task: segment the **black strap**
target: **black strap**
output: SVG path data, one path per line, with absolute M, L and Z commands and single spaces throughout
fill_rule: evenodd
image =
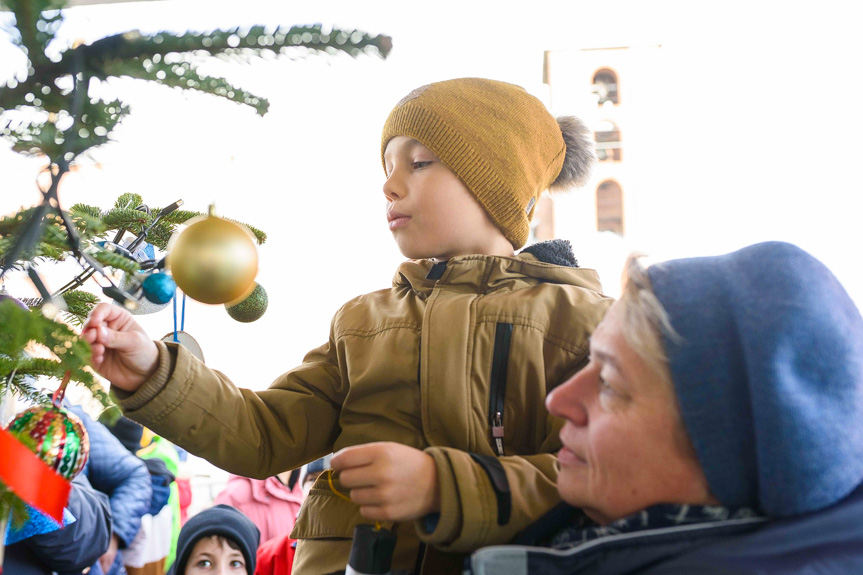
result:
M 292 492 L 299 478 L 301 469 L 301 468 L 298 468 L 291 471 L 287 485 Z
M 498 458 L 491 456 L 470 453 L 470 455 L 484 470 L 487 474 L 496 496 L 498 511 L 498 525 L 504 525 L 508 523 L 511 517 L 512 503 L 512 498 L 509 484 L 503 467 Z
M 425 542 L 421 542 L 418 550 L 414 568 L 411 575 L 420 575 L 422 571 L 422 566 L 425 556 L 427 547 Z

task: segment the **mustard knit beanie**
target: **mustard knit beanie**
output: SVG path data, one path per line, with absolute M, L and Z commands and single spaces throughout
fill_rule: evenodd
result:
M 414 138 L 428 148 L 459 177 L 517 250 L 524 245 L 529 237 L 529 224 L 540 196 L 547 189 L 558 191 L 586 183 L 595 159 L 594 145 L 589 131 L 580 120 L 571 116 L 555 119 L 540 101 L 519 86 L 482 78 L 463 78 L 434 83 L 415 89 L 395 106 L 384 125 L 381 146 L 381 158 L 390 139 L 397 136 Z

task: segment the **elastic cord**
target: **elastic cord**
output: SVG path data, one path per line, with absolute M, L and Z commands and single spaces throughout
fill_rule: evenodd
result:
M 352 503 L 351 499 L 347 496 L 339 491 L 335 486 L 333 480 L 333 469 L 327 469 L 327 478 L 329 486 L 332 492 L 342 499 Z M 377 531 L 381 529 L 382 525 L 379 521 L 375 521 L 374 530 Z

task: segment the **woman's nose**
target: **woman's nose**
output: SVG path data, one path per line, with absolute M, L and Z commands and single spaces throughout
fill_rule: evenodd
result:
M 583 368 L 551 392 L 546 399 L 546 407 L 550 413 L 567 420 L 578 426 L 583 426 L 587 424 L 588 418 L 584 395 L 588 368 Z

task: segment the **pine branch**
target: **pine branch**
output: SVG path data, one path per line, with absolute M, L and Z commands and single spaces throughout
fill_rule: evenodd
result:
M 41 345 L 54 355 L 63 366 L 63 371 L 70 370 L 73 379 L 84 382 L 92 380 L 92 374 L 84 370 L 89 364 L 91 354 L 89 344 L 78 336 L 69 326 L 45 317 L 38 309 L 26 311 L 10 301 L 0 301 L 0 335 L 0 354 L 18 362 L 26 361 L 28 356 L 25 349 L 31 342 Z M 0 378 L 5 379 L 12 371 L 0 373 Z
M 249 229 L 255 237 L 256 241 L 259 245 L 263 244 L 266 241 L 267 237 L 266 233 L 254 227 L 244 223 L 228 218 L 222 218 L 235 223 L 245 227 Z
M 30 404 L 34 404 L 41 405 L 46 407 L 51 405 L 51 398 L 31 384 L 35 379 L 29 374 L 23 374 L 14 370 L 14 365 L 10 367 L 3 364 L 11 361 L 0 354 L 0 373 L 14 373 L 11 379 L 7 377 L 0 386 L 0 393 L 11 393 Z
M 136 193 L 123 193 L 115 200 L 114 207 L 116 209 L 134 209 L 140 206 L 144 205 L 142 197 Z
M 67 308 L 63 313 L 64 319 L 76 326 L 81 327 L 92 310 L 100 301 L 98 297 L 90 292 L 79 290 L 71 290 L 61 294 L 66 304 Z
M 17 259 L 12 264 L 14 268 L 20 269 L 22 264 L 27 261 L 46 259 L 61 261 L 67 256 L 70 248 L 67 232 L 60 219 L 56 214 L 50 213 L 45 216 L 46 225 L 42 229 L 42 233 L 29 252 L 19 254 Z M 11 216 L 0 217 L 0 263 L 5 264 L 5 257 L 11 250 L 20 234 L 26 227 L 30 220 L 39 209 L 38 207 L 26 208 Z M 69 215 L 84 247 L 91 241 L 100 237 L 106 230 L 104 225 L 99 219 L 82 212 Z
M 123 76 L 155 82 L 170 87 L 186 90 L 194 90 L 217 96 L 252 107 L 261 116 L 265 115 L 269 107 L 268 101 L 232 84 L 223 78 L 210 77 L 202 75 L 188 63 L 174 64 L 166 64 L 162 62 L 156 64 L 148 62 L 143 64 L 133 61 L 122 61 L 115 64 L 106 66 L 103 72 L 108 76 Z
M 141 268 L 137 262 L 120 253 L 105 249 L 96 249 L 91 254 L 94 259 L 104 267 L 110 267 L 131 274 L 137 273 Z
M 105 80 L 112 77 L 130 77 L 181 89 L 200 91 L 252 107 L 260 115 L 267 113 L 268 101 L 223 79 L 203 75 L 198 72 L 195 62 L 210 57 L 237 59 L 278 55 L 299 51 L 350 55 L 375 54 L 385 59 L 392 46 L 391 38 L 384 35 L 373 35 L 357 30 L 324 29 L 320 24 L 274 28 L 259 26 L 177 34 L 166 32 L 147 34 L 133 31 L 106 37 L 89 44 L 65 50 L 58 59 L 52 60 L 45 55 L 45 50 L 62 18 L 61 13 L 43 12 L 48 7 L 65 5 L 64 0 L 1 0 L 12 6 L 19 34 L 15 40 L 31 60 L 28 77 L 21 82 L 13 79 L 0 89 L 0 113 L 15 111 L 0 127 L 0 136 L 10 141 L 15 151 L 28 155 L 44 153 L 54 162 L 70 162 L 84 151 L 109 141 L 111 131 L 131 110 L 120 101 L 105 102 L 88 96 L 77 99 L 73 89 L 61 85 L 70 78 L 78 79 L 77 85 L 88 91 L 91 78 Z
M 152 217 L 144 211 L 126 208 L 115 208 L 102 214 L 102 220 L 108 230 L 114 230 L 125 229 L 137 234 L 152 221 Z
M 0 301 L 0 352 L 0 380 L 18 393 L 32 401 L 40 402 L 36 396 L 37 392 L 30 383 L 33 378 L 46 377 L 61 381 L 68 370 L 70 380 L 84 386 L 106 409 L 114 403 L 96 379 L 89 367 L 91 354 L 89 344 L 78 336 L 68 325 L 46 318 L 37 308 L 26 312 L 10 301 Z M 51 358 L 33 357 L 26 351 L 27 345 L 36 344 L 46 349 L 52 354 Z M 81 293 L 71 298 L 73 305 L 85 305 L 89 298 Z
M 0 6 L 10 10 L 15 17 L 18 36 L 13 36 L 13 42 L 26 53 L 33 64 L 38 64 L 44 61 L 49 61 L 45 53 L 46 47 L 54 38 L 56 32 L 63 19 L 63 15 L 59 10 L 66 5 L 66 0 L 1 0 Z

